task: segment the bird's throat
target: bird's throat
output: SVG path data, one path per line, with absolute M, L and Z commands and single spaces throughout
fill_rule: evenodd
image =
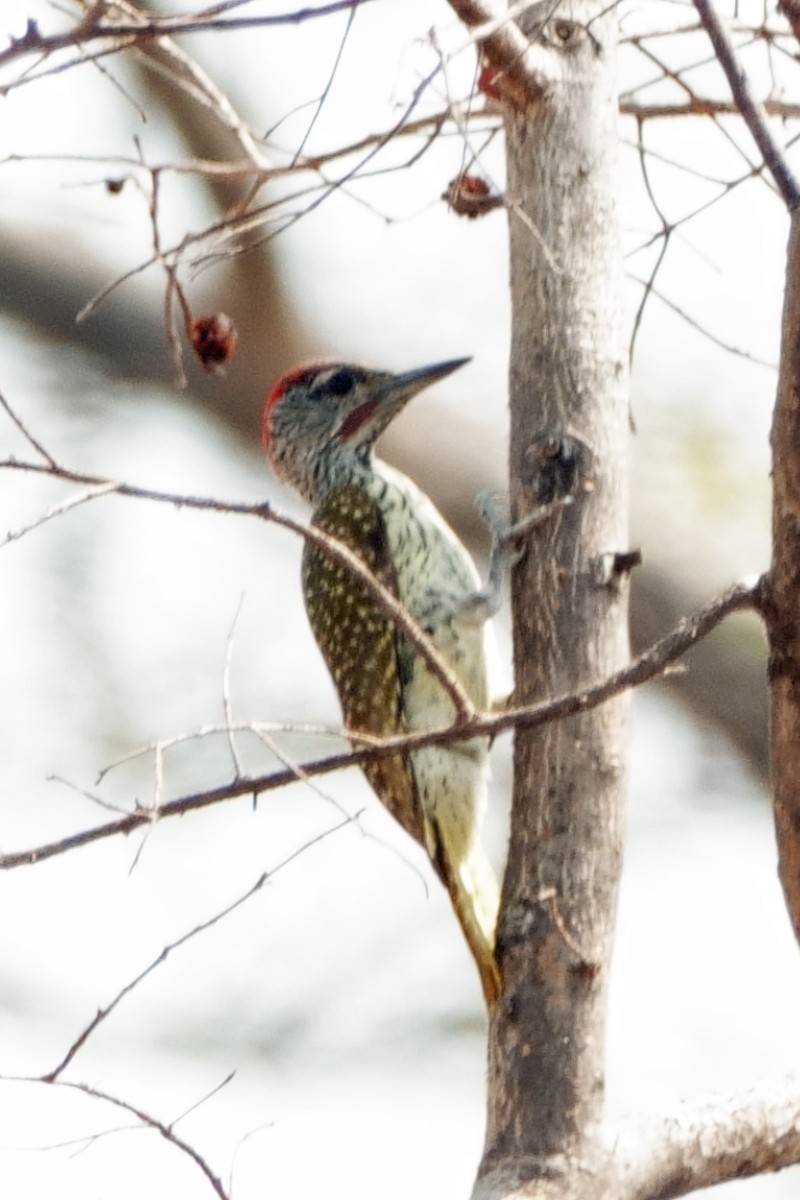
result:
M 350 412 L 339 427 L 337 434 L 340 441 L 351 439 L 372 416 L 379 406 L 380 402 L 378 398 L 372 398 Z

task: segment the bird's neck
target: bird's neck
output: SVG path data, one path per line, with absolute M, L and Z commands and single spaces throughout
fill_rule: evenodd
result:
M 353 449 L 336 446 L 316 458 L 309 466 L 302 479 L 294 481 L 300 492 L 316 509 L 334 489 L 346 484 L 354 484 L 366 487 L 374 476 L 376 463 L 370 446 L 364 446 Z
M 294 463 L 284 463 L 283 478 L 294 485 L 304 499 L 316 509 L 338 487 L 348 484 L 367 486 L 375 473 L 375 462 L 372 452 L 372 446 L 347 446 L 335 445 L 328 448 L 320 455 L 297 457 Z

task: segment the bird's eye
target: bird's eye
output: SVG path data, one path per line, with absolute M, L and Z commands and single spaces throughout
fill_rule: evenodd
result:
M 338 369 L 330 378 L 327 383 L 325 390 L 330 394 L 337 396 L 345 396 L 352 390 L 355 384 L 355 378 L 353 373 L 347 369 Z

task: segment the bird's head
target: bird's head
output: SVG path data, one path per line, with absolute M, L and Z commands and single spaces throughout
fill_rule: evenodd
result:
M 277 476 L 295 487 L 310 502 L 317 504 L 331 488 L 349 480 L 363 470 L 369 470 L 372 448 L 377 438 L 414 395 L 470 361 L 462 357 L 396 375 L 351 364 L 327 363 L 297 367 L 280 378 L 267 396 L 262 419 L 262 437 L 267 457 Z

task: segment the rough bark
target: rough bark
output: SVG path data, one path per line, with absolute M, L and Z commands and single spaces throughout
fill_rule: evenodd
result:
M 800 1157 L 800 1101 L 796 1079 L 788 1078 L 766 1082 L 728 1096 L 705 1097 L 685 1102 L 668 1114 L 630 1119 L 614 1132 L 615 1161 L 619 1179 L 614 1195 L 623 1200 L 662 1200 L 685 1195 L 699 1188 L 779 1170 Z
M 800 595 L 800 212 L 793 212 L 788 250 L 778 394 L 772 429 L 773 475 L 773 556 L 766 595 L 766 613 L 770 647 L 769 668 L 770 693 L 772 790 L 779 858 L 779 872 L 795 933 L 800 941 L 800 623 L 798 619 L 798 599 Z
M 509 108 L 506 120 L 513 322 L 511 360 L 511 496 L 515 519 L 567 492 L 574 498 L 533 536 L 513 578 L 514 652 L 517 700 L 535 701 L 600 680 L 622 664 L 627 654 L 627 577 L 615 569 L 614 553 L 627 550 L 627 367 L 620 307 L 620 248 L 615 207 L 617 126 L 614 10 L 595 3 L 559 4 L 557 18 L 547 19 L 553 4 L 537 5 L 526 14 L 524 28 L 535 44 L 539 98 Z M 498 940 L 505 990 L 493 1016 L 490 1041 L 488 1130 L 475 1196 L 547 1195 L 592 1197 L 604 1193 L 606 1161 L 602 1141 L 604 1005 L 620 860 L 627 700 L 619 698 L 587 715 L 516 737 L 512 829 Z

